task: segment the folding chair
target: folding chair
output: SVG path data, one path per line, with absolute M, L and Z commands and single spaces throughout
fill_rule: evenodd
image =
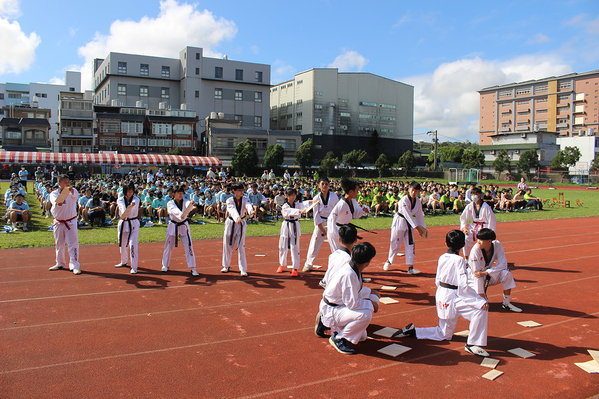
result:
M 583 203 L 581 201 L 577 200 L 576 199 L 576 203 L 579 207 L 583 207 Z

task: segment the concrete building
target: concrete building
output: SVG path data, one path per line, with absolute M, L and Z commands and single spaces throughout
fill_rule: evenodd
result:
M 60 96 L 58 112 L 59 116 L 59 152 L 73 153 L 94 152 L 94 131 L 93 126 L 94 118 L 92 94 L 90 90 L 84 93 L 70 92 L 60 92 Z
M 243 127 L 248 127 L 261 129 L 268 126 L 269 109 L 270 65 L 229 60 L 226 56 L 221 59 L 204 57 L 202 48 L 186 47 L 179 54 L 179 58 L 169 58 L 111 52 L 105 59 L 96 59 L 94 63 L 93 80 L 93 87 L 96 105 L 112 105 L 134 107 L 140 101 L 149 109 L 158 109 L 160 103 L 166 103 L 167 109 L 183 109 L 185 103 L 189 109 L 194 109 L 201 120 L 209 116 L 211 112 L 224 113 L 226 119 L 240 120 Z
M 537 131 L 557 132 L 562 136 L 586 135 L 589 130 L 597 132 L 598 124 L 599 69 L 590 72 L 576 73 L 485 88 L 479 91 L 480 99 L 479 140 L 480 145 L 490 145 L 493 136 L 504 133 L 515 133 L 526 134 Z
M 513 172 L 514 171 L 522 153 L 531 149 L 535 149 L 538 156 L 540 166 L 549 166 L 553 158 L 561 147 L 555 142 L 560 133 L 553 132 L 535 131 L 537 132 L 519 133 L 505 133 L 490 136 L 491 144 L 487 145 L 480 145 L 479 148 L 485 156 L 485 161 L 482 170 L 485 173 L 494 173 L 493 163 L 497 157 L 501 150 L 506 150 L 510 158 L 510 163 Z
M 0 120 L 0 126 L 2 129 L 2 149 L 8 151 L 51 151 L 50 144 L 49 133 L 51 126 L 49 121 L 51 117 L 51 110 L 46 108 L 38 108 L 34 102 L 32 105 L 16 105 L 4 106 L 2 109 L 2 117 Z
M 48 132 L 50 144 L 45 144 L 44 147 L 49 146 L 53 151 L 58 151 L 58 114 L 60 95 L 61 92 L 81 92 L 81 73 L 74 71 L 67 71 L 65 74 L 65 84 L 29 83 L 0 83 L 0 117 L 5 116 L 1 114 L 1 109 L 7 106 L 32 105 L 36 103 L 38 108 L 48 109 L 53 111 L 49 120 L 50 127 Z
M 260 163 L 264 163 L 264 156 L 269 145 L 274 144 L 280 144 L 285 151 L 285 156 L 283 165 L 294 165 L 295 152 L 302 142 L 301 132 L 297 131 L 243 128 L 240 121 L 214 118 L 206 118 L 206 123 L 207 129 L 201 135 L 201 140 L 205 145 L 205 151 L 200 154 L 212 157 L 216 157 L 226 166 L 230 165 L 232 157 L 238 144 L 244 142 L 249 139 L 253 143 L 257 153 Z
M 329 151 L 345 153 L 355 149 L 367 149 L 374 130 L 378 133 L 380 142 L 385 153 L 396 156 L 412 149 L 413 131 L 413 103 L 414 93 L 413 86 L 368 73 L 339 73 L 336 68 L 318 68 L 296 74 L 294 79 L 272 86 L 270 90 L 270 128 L 276 130 L 296 130 L 301 132 L 303 142 L 312 137 L 315 148 L 315 158 L 320 159 Z
M 578 164 L 569 168 L 571 174 L 577 173 L 580 174 L 588 174 L 590 168 L 594 159 L 599 155 L 599 141 L 597 137 L 593 135 L 589 136 L 567 137 L 557 137 L 557 143 L 560 147 L 560 150 L 564 150 L 567 147 L 578 147 L 581 153 L 581 157 L 579 160 Z
M 165 153 L 177 147 L 181 148 L 183 155 L 197 155 L 197 132 L 196 127 L 198 118 L 195 110 L 190 110 L 185 107 L 181 109 L 167 109 L 166 103 L 162 103 L 155 109 L 146 109 L 139 100 L 137 106 L 95 105 L 94 108 L 97 132 L 98 151 L 117 151 L 121 153 L 154 153 L 158 154 Z

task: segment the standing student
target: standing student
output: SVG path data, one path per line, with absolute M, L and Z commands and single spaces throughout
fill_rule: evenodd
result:
M 117 228 L 118 232 L 118 241 L 120 250 L 121 262 L 114 267 L 124 267 L 128 266 L 128 258 L 131 257 L 131 274 L 136 274 L 138 267 L 138 242 L 140 223 L 138 219 L 139 206 L 141 201 L 134 193 L 136 188 L 132 182 L 124 188 L 124 195 L 116 200 L 119 210 L 120 217 Z M 124 215 L 128 209 L 128 215 Z
M 223 268 L 220 272 L 225 273 L 229 272 L 233 250 L 236 243 L 238 252 L 238 261 L 241 277 L 248 277 L 245 247 L 246 225 L 245 218 L 246 214 L 251 217 L 254 213 L 254 209 L 252 204 L 248 198 L 244 196 L 244 185 L 241 183 L 236 183 L 232 185 L 233 197 L 229 197 L 226 201 L 228 216 L 225 221 L 225 225 L 223 239 L 223 253 L 222 264 Z
M 405 250 L 405 262 L 408 267 L 408 274 L 417 274 L 421 272 L 414 268 L 415 248 L 413 231 L 416 230 L 420 236 L 427 237 L 427 231 L 425 227 L 424 215 L 422 208 L 422 204 L 418 197 L 421 190 L 421 185 L 416 182 L 412 182 L 408 190 L 408 194 L 399 201 L 397 214 L 395 213 L 391 228 L 390 248 L 388 258 L 383 267 L 384 270 L 389 270 L 394 261 L 395 257 L 400 250 L 403 243 Z
M 26 194 L 27 192 L 27 181 L 29 173 L 25 168 L 25 166 L 22 166 L 18 173 L 21 185 L 22 185 L 25 192 Z
M 59 175 L 58 180 L 59 188 L 55 190 L 50 194 L 49 198 L 52 205 L 51 212 L 54 218 L 53 227 L 53 233 L 55 241 L 56 257 L 56 264 L 48 269 L 52 271 L 63 269 L 66 264 L 65 257 L 65 240 L 68 247 L 69 257 L 69 268 L 76 275 L 81 275 L 79 259 L 79 248 L 77 224 L 77 200 L 79 196 L 78 191 L 71 186 L 71 181 L 67 175 Z M 65 200 L 59 203 L 57 201 L 61 193 L 67 187 L 70 193 Z
M 282 274 L 287 264 L 287 254 L 290 249 L 293 269 L 291 275 L 294 277 L 298 276 L 300 257 L 300 250 L 299 243 L 301 232 L 299 221 L 300 216 L 306 213 L 306 209 L 310 206 L 311 201 L 307 201 L 295 203 L 297 192 L 295 188 L 288 188 L 285 193 L 286 195 L 286 200 L 282 207 L 281 213 L 284 220 L 282 221 L 279 244 L 279 266 L 276 272 Z
M 487 346 L 488 301 L 482 296 L 478 295 L 468 282 L 468 273 L 466 261 L 458 253 L 465 243 L 465 234 L 458 230 L 452 230 L 446 234 L 446 243 L 449 251 L 439 257 L 436 279 L 437 290 L 436 295 L 436 306 L 440 324 L 436 327 L 417 328 L 411 323 L 403 329 L 395 333 L 392 337 L 413 337 L 438 341 L 451 340 L 459 317 L 461 316 L 470 321 L 469 333 L 465 350 L 472 354 L 485 357 L 490 355 L 480 346 Z
M 482 228 L 488 228 L 495 231 L 496 227 L 496 218 L 492 210 L 487 203 L 484 203 L 481 189 L 477 187 L 471 188 L 471 197 L 472 201 L 466 206 L 460 217 L 460 228 L 466 236 L 465 245 L 463 251 L 464 256 L 467 260 L 468 258 L 470 250 L 476 241 L 476 233 Z M 470 224 L 468 224 L 468 220 L 471 220 Z
M 336 194 L 329 190 L 330 182 L 328 178 L 324 177 L 319 180 L 318 185 L 320 192 L 316 197 L 318 204 L 313 208 L 314 216 L 314 230 L 310 242 L 306 260 L 303 270 L 303 272 L 309 272 L 312 268 L 315 260 L 318 255 L 319 250 L 327 234 L 327 220 L 332 210 L 336 205 L 339 200 Z
M 359 190 L 359 184 L 354 180 L 346 179 L 342 179 L 340 184 L 345 194 L 338 202 L 331 212 L 327 220 L 327 239 L 332 253 L 339 249 L 339 241 L 338 230 L 341 225 L 347 225 L 355 218 L 359 218 L 365 213 L 369 213 L 370 209 L 367 205 L 360 206 L 356 200 Z
M 487 287 L 495 285 L 502 284 L 503 288 L 503 299 L 502 308 L 514 312 L 520 312 L 523 310 L 510 303 L 511 290 L 516 287 L 515 281 L 511 272 L 508 268 L 507 260 L 503 246 L 496 238 L 496 234 L 492 229 L 484 228 L 477 233 L 477 241 L 470 252 L 468 262 L 468 264 L 475 278 L 472 285 L 476 292 L 480 295 L 486 296 Z
M 185 253 L 188 267 L 194 277 L 199 275 L 196 269 L 196 261 L 190 234 L 190 229 L 187 218 L 182 218 L 184 212 L 192 202 L 183 198 L 185 191 L 184 186 L 178 186 L 174 192 L 174 198 L 167 203 L 167 208 L 170 219 L 166 232 L 165 246 L 162 263 L 162 272 L 167 272 L 169 268 L 170 260 L 173 248 L 178 246 L 178 241 L 180 237 Z

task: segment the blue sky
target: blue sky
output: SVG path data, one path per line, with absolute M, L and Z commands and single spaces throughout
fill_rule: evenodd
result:
M 336 66 L 343 71 L 363 71 L 402 81 L 415 86 L 415 140 L 429 140 L 423 132 L 437 128 L 442 139 L 477 140 L 478 122 L 478 90 L 491 85 L 599 69 L 599 0 L 490 2 L 431 1 L 425 2 L 384 1 L 202 1 L 193 3 L 182 0 L 133 0 L 96 2 L 56 0 L 32 1 L 0 0 L 0 40 L 4 55 L 0 59 L 0 82 L 56 82 L 62 79 L 66 69 L 82 69 L 83 87 L 90 88 L 91 59 L 104 57 L 110 50 L 173 57 L 186 45 L 202 46 L 208 56 L 228 55 L 230 59 L 271 64 L 273 84 L 292 77 L 294 73 L 316 67 Z

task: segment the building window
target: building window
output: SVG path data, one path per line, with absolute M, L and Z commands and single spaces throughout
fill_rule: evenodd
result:
M 380 104 L 380 107 L 385 108 L 396 109 L 396 106 L 395 105 L 385 104 Z
M 548 102 L 548 98 L 540 98 L 536 100 L 537 103 L 541 103 Z
M 276 143 L 281 145 L 285 150 L 295 150 L 296 148 L 296 140 L 290 139 L 277 139 Z
M 351 117 L 351 114 L 347 112 L 341 112 L 340 115 L 340 117 Z
M 255 102 L 260 102 L 261 104 L 262 100 L 262 92 L 255 92 Z
M 298 112 L 297 114 L 296 112 L 296 117 L 299 117 L 297 118 L 303 117 L 303 113 L 302 112 Z
M 524 126 L 528 126 L 529 124 L 529 122 L 519 122 L 518 121 L 517 126 L 521 127 Z
M 237 137 L 217 137 L 216 139 L 216 143 L 215 147 L 218 148 L 235 148 L 237 144 Z
M 261 71 L 255 71 L 255 82 L 262 82 L 263 80 L 263 72 Z
M 302 130 L 302 125 L 296 125 L 295 128 L 296 131 L 298 131 Z
M 140 75 L 144 76 L 148 76 L 149 74 L 149 65 L 147 64 L 140 64 Z
M 546 84 L 544 85 L 536 86 L 535 89 L 535 93 L 543 92 L 547 92 L 548 90 L 548 85 Z
M 196 60 L 199 60 L 200 58 L 200 53 L 196 53 Z
M 363 106 L 370 106 L 375 107 L 378 105 L 375 103 L 373 103 L 360 101 L 359 104 Z
M 222 79 L 223 77 L 223 68 L 221 67 L 215 67 L 215 78 L 218 78 Z
M 125 62 L 118 62 L 118 73 L 121 74 L 126 74 L 127 72 L 127 63 Z
M 243 92 L 238 90 L 236 90 L 235 93 L 235 101 L 242 101 L 243 99 Z
M 140 97 L 148 97 L 148 93 L 149 89 L 147 86 L 140 86 Z
M 241 69 L 236 69 L 235 72 L 235 80 L 239 80 L 242 81 L 243 79 L 243 70 Z
M 4 93 L 0 93 L 0 100 L 4 100 Z
M 162 66 L 162 71 L 161 76 L 164 78 L 170 78 L 170 67 L 168 66 Z
M 214 94 L 214 98 L 217 99 L 222 99 L 223 93 L 222 89 L 220 88 L 215 88 Z
M 170 92 L 169 88 L 162 88 L 161 91 L 161 98 L 166 99 L 167 99 L 171 96 L 170 95 L 169 91 Z
M 321 104 L 315 104 L 314 108 L 317 109 L 321 109 L 323 108 Z
M 195 68 L 195 74 L 198 75 L 200 74 L 200 68 Z
M 520 115 L 527 115 L 531 112 L 528 110 L 524 111 L 521 111 L 516 114 Z
M 568 119 L 566 118 L 559 118 L 558 120 L 557 118 L 557 123 L 560 124 L 564 124 L 568 123 Z
M 498 98 L 501 98 L 508 97 L 512 96 L 512 91 L 510 90 L 506 91 L 502 91 L 498 93 Z
M 199 98 L 199 92 L 197 89 L 195 92 L 195 98 Z
M 322 96 L 324 94 L 321 92 L 315 92 L 315 96 L 316 95 Z
M 537 112 L 537 114 L 544 114 L 548 113 L 548 110 L 546 109 L 539 109 L 535 112 Z
M 530 88 L 526 88 L 528 89 L 519 89 L 516 91 L 516 95 L 521 95 L 530 94 L 531 92 Z
M 119 95 L 126 95 L 126 85 L 124 84 L 118 84 L 117 93 Z
M 560 95 L 559 98 L 560 103 L 562 101 L 569 101 L 569 95 Z
M 234 120 L 238 121 L 242 121 L 243 118 L 242 115 L 234 115 Z
M 571 82 L 563 82 L 559 83 L 558 89 L 570 89 L 571 87 Z
M 302 99 L 298 99 L 297 102 L 297 104 L 302 104 L 303 102 L 303 100 Z
M 519 100 L 518 105 L 528 105 L 529 103 L 528 99 L 527 101 L 520 101 Z
M 254 126 L 257 127 L 262 127 L 262 117 L 260 116 L 254 116 Z
M 509 122 L 507 123 L 502 123 L 502 128 L 508 128 L 510 127 L 510 123 Z
M 318 123 L 322 123 L 322 118 L 314 118 L 314 121 Z

